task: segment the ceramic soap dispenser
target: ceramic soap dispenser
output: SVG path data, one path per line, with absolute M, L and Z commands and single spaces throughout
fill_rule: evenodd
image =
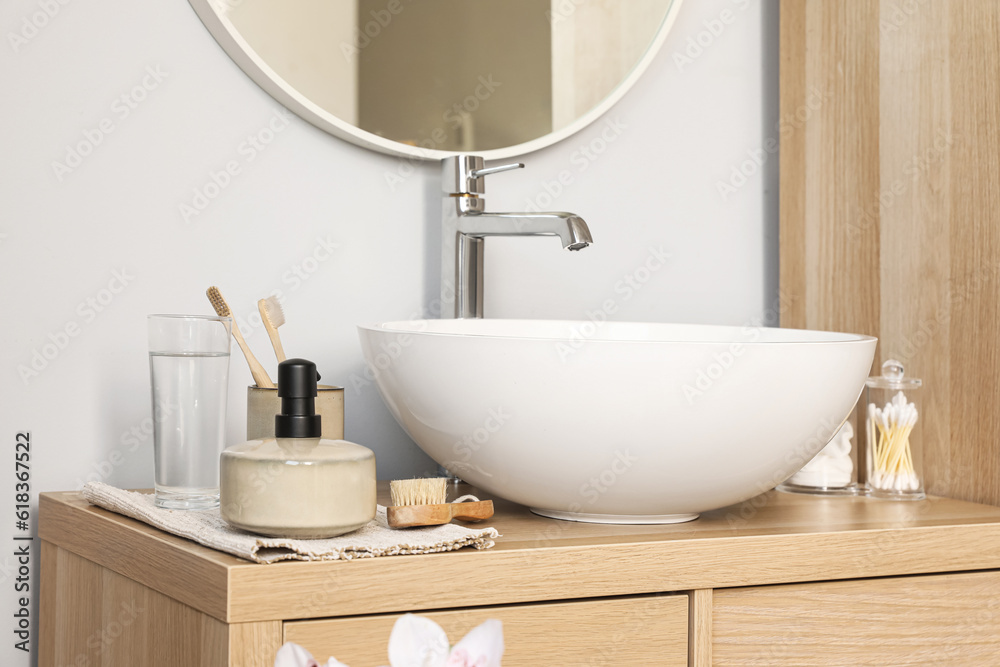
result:
M 343 440 L 321 439 L 321 416 L 315 413 L 318 375 L 314 363 L 303 359 L 288 359 L 278 365 L 278 394 L 281 400 L 281 412 L 275 416 L 275 437 L 250 441 L 230 447 L 221 454 L 220 509 L 222 517 L 234 527 L 266 536 L 307 539 L 332 537 L 358 529 L 373 519 L 376 512 L 376 467 L 374 453 L 368 448 Z

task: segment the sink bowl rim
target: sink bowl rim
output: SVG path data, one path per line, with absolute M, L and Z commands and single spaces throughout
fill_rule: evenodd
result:
M 427 319 L 400 320 L 356 325 L 359 330 L 407 335 L 421 335 L 437 337 L 532 341 L 571 342 L 584 337 L 588 343 L 629 344 L 659 344 L 776 345 L 814 345 L 871 344 L 877 337 L 861 334 L 751 325 L 731 325 L 628 321 L 556 320 L 505 318 L 459 319 Z M 725 339 L 704 340 L 694 336 L 623 338 L 587 332 L 605 326 L 615 329 L 647 327 L 664 330 L 670 329 L 692 333 L 707 330 L 719 332 L 727 330 L 733 334 Z M 522 326 L 526 328 L 563 327 L 571 334 L 556 334 L 537 331 L 520 334 L 503 333 L 489 330 L 504 326 Z M 469 326 L 481 328 L 485 331 L 460 331 L 434 330 L 435 325 L 439 327 Z M 760 336 L 761 332 L 778 338 L 771 340 L 761 340 L 750 336 Z

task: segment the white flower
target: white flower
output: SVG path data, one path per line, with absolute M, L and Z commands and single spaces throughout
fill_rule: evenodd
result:
M 500 667 L 504 648 L 502 625 L 501 621 L 494 619 L 490 619 L 470 631 L 452 650 L 446 667 Z
M 291 642 L 286 642 L 279 650 L 276 656 L 274 667 L 349 667 L 331 657 L 324 665 L 320 665 L 308 651 L 302 647 Z
M 429 618 L 407 613 L 396 621 L 390 636 L 388 650 L 391 667 L 500 667 L 504 648 L 502 624 L 499 620 L 489 619 L 471 631 L 450 651 L 446 634 L 440 626 Z M 325 665 L 318 663 L 309 652 L 299 645 L 289 642 L 282 646 L 276 657 L 274 667 L 348 667 L 331 657 Z
M 391 667 L 500 667 L 504 648 L 502 624 L 499 620 L 491 619 L 473 629 L 449 652 L 447 635 L 438 624 L 428 618 L 407 613 L 397 620 L 389 640 L 389 656 Z
M 406 614 L 397 620 L 389 637 L 388 655 L 392 667 L 444 667 L 449 657 L 449 643 L 445 632 L 438 624 L 428 618 L 411 614 Z

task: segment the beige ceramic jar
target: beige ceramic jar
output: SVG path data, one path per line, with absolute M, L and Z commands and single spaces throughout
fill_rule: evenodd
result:
M 223 518 L 235 527 L 267 536 L 298 538 L 320 538 L 336 536 L 362 527 L 374 518 L 376 503 L 376 468 L 374 454 L 370 449 L 347 441 L 312 438 L 273 438 L 246 442 L 227 449 L 221 458 L 220 505 Z
M 229 448 L 221 455 L 220 508 L 222 517 L 236 528 L 268 536 L 307 539 L 332 537 L 358 529 L 373 519 L 376 512 L 376 469 L 374 453 L 368 448 L 343 440 L 320 439 L 321 417 L 315 413 L 316 371 L 314 363 L 300 359 L 290 359 L 278 365 L 278 394 L 282 399 L 281 411 L 275 418 L 275 437 L 249 441 Z

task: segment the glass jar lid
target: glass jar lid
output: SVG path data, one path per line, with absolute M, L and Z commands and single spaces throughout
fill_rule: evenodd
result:
M 914 389 L 922 386 L 922 380 L 917 378 L 911 378 L 905 377 L 905 370 L 903 364 L 899 361 L 894 359 L 890 359 L 881 364 L 882 375 L 868 378 L 865 384 L 869 387 L 884 389 Z

